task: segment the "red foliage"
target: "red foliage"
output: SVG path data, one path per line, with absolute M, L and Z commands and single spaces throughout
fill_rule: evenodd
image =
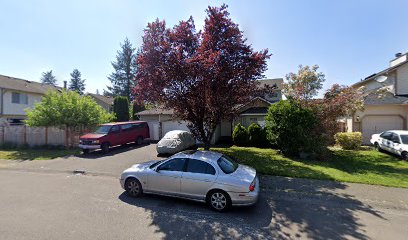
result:
M 320 124 L 318 131 L 323 132 L 327 137 L 330 143 L 332 143 L 334 139 L 333 138 L 335 133 L 339 132 L 339 126 L 338 119 L 344 117 L 351 115 L 354 112 L 358 110 L 362 110 L 364 105 L 363 98 L 363 94 L 361 90 L 350 87 L 344 86 L 338 84 L 334 84 L 331 88 L 326 91 L 323 99 L 309 101 L 309 105 L 314 109 Z
M 266 60 L 270 56 L 267 49 L 256 53 L 243 36 L 237 25 L 230 19 L 226 4 L 219 7 L 208 7 L 203 31 L 197 33 L 192 16 L 186 21 L 182 21 L 171 29 L 166 28 L 165 22 L 157 20 L 149 24 L 144 32 L 143 43 L 137 62 L 140 67 L 136 77 L 137 85 L 135 92 L 142 100 L 159 104 L 167 108 L 174 109 L 176 117 L 191 122 L 189 127 L 193 134 L 205 143 L 207 148 L 217 125 L 221 120 L 230 118 L 236 114 L 236 106 L 247 102 L 257 89 L 256 79 L 263 77 L 262 73 L 267 69 Z

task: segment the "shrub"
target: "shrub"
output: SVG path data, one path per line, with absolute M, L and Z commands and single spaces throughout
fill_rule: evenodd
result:
M 239 123 L 235 126 L 234 130 L 232 134 L 232 137 L 235 145 L 236 144 L 238 146 L 244 146 L 248 144 L 248 142 L 249 138 L 247 129 Z
M 354 150 L 359 148 L 362 144 L 362 136 L 361 132 L 338 132 L 340 133 L 336 133 L 335 136 L 336 144 L 340 145 L 343 149 L 350 150 Z
M 115 97 L 113 106 L 113 110 L 116 116 L 116 121 L 121 122 L 125 121 L 129 121 L 129 102 L 127 97 L 121 96 L 117 96 L 119 97 Z
M 263 147 L 267 145 L 267 141 L 265 132 L 264 130 L 259 124 L 255 123 L 251 123 L 249 127 L 248 126 L 249 143 L 251 146 L 258 147 Z
M 316 133 L 317 120 L 313 110 L 301 106 L 296 102 L 287 100 L 283 100 L 270 106 L 266 117 L 267 127 L 267 138 L 272 145 L 276 146 L 284 153 L 290 155 L 300 155 L 300 153 L 315 153 L 321 151 L 322 147 L 322 137 Z
M 28 118 L 25 122 L 28 126 L 44 126 L 67 127 L 91 127 L 99 124 L 108 122 L 112 120 L 114 116 L 106 111 L 89 96 L 82 96 L 73 91 L 64 91 L 60 92 L 56 91 L 50 91 L 41 98 L 41 101 L 35 104 L 34 108 L 26 109 L 26 111 Z

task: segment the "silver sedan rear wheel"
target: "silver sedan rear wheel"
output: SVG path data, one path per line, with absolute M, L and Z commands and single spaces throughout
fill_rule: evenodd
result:
M 217 211 L 221 211 L 220 212 L 224 211 L 229 207 L 230 203 L 229 197 L 224 192 L 220 191 L 216 191 L 212 192 L 209 198 L 209 203 L 212 208 Z
M 142 187 L 140 183 L 137 179 L 133 178 L 131 178 L 126 181 L 125 188 L 128 194 L 133 197 L 139 197 L 142 193 Z

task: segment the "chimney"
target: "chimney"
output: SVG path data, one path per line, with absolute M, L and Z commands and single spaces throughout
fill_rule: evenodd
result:
M 64 85 L 64 89 L 67 89 L 67 81 L 63 81 Z
M 402 52 L 401 54 L 400 52 L 395 54 L 395 58 L 394 59 L 390 61 L 390 65 L 388 66 L 393 67 L 397 65 L 407 61 L 408 60 L 407 55 L 407 53 L 402 54 Z

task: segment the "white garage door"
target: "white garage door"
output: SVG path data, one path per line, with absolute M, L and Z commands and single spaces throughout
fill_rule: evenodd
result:
M 370 144 L 370 139 L 372 134 L 375 134 L 380 133 L 384 131 L 391 130 L 402 130 L 403 128 L 403 120 L 401 117 L 397 116 L 366 116 L 362 121 L 363 144 Z
M 174 130 L 181 130 L 190 131 L 187 126 L 187 122 L 185 121 L 178 122 L 176 121 L 165 121 L 167 122 L 162 122 L 162 130 L 163 136 L 168 132 Z

